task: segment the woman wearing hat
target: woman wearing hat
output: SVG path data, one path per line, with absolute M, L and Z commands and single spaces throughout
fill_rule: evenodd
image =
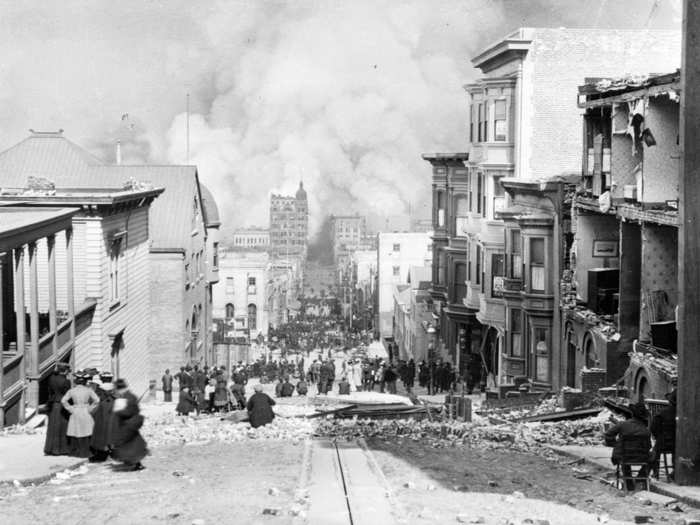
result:
M 123 462 L 127 470 L 140 470 L 144 468 L 140 461 L 148 454 L 146 442 L 140 434 L 139 430 L 143 424 L 144 418 L 140 413 L 138 399 L 129 389 L 125 379 L 118 379 L 115 383 L 115 389 L 118 395 L 113 408 L 116 417 L 114 433 L 114 445 L 113 458 Z
M 90 458 L 90 462 L 101 462 L 106 460 L 109 454 L 112 443 L 113 414 L 114 394 L 113 375 L 109 372 L 104 372 L 99 375 L 99 383 L 96 388 L 96 393 L 99 398 L 99 404 L 93 415 L 94 421 L 94 427 L 90 443 L 90 447 L 93 453 Z
M 62 405 L 70 414 L 67 430 L 68 440 L 71 450 L 69 455 L 86 458 L 91 457 L 90 446 L 90 441 L 95 423 L 91 414 L 98 407 L 99 399 L 93 390 L 86 386 L 87 376 L 79 372 L 75 376 L 75 386 L 64 395 L 61 401 Z
M 69 454 L 70 450 L 66 433 L 68 425 L 69 413 L 64 409 L 61 401 L 63 397 L 70 389 L 71 385 L 67 376 L 69 372 L 69 366 L 64 363 L 58 363 L 53 373 L 48 381 L 48 420 L 44 452 L 47 455 L 65 455 Z

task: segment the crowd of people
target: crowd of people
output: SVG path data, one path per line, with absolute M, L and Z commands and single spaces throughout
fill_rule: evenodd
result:
M 148 453 L 147 445 L 139 431 L 145 419 L 140 413 L 139 400 L 129 389 L 127 382 L 121 378 L 115 380 L 110 372 L 99 372 L 95 369 L 79 370 L 71 374 L 70 366 L 59 362 L 48 381 L 48 401 L 46 407 L 48 421 L 44 451 L 45 455 L 68 455 L 88 459 L 92 462 L 103 462 L 110 457 L 122 463 L 122 470 L 140 470 L 144 468 L 141 462 Z M 72 375 L 73 382 L 68 378 Z

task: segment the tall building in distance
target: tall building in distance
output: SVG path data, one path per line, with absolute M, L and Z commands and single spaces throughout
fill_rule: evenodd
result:
M 357 214 L 356 215 L 340 216 L 331 215 L 331 227 L 333 242 L 334 260 L 336 264 L 341 256 L 346 255 L 360 249 L 366 233 L 366 218 Z
M 305 259 L 308 247 L 308 209 L 307 194 L 303 187 L 303 182 L 301 182 L 295 196 L 287 196 L 272 194 L 270 201 L 270 251 L 273 256 L 280 256 L 284 257 L 292 255 L 301 256 Z

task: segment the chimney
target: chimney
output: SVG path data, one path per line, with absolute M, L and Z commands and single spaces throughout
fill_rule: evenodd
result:
M 119 165 L 122 163 L 121 150 L 121 141 L 117 139 L 116 148 L 116 164 Z

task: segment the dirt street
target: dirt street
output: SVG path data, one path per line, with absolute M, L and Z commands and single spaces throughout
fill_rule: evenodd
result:
M 635 516 L 648 516 L 656 523 L 682 523 L 685 518 L 700 516 L 700 512 L 684 505 L 677 506 L 683 512 L 642 501 L 633 495 L 629 496 L 596 480 L 590 481 L 575 478 L 586 471 L 598 476 L 604 475 L 588 466 L 567 465 L 568 459 L 554 459 L 502 449 L 486 449 L 464 446 L 435 448 L 428 444 L 407 440 L 372 438 L 368 443 L 404 511 L 409 523 L 441 523 L 456 522 L 456 516 L 461 513 L 471 514 L 472 518 L 483 517 L 486 524 L 503 524 L 508 519 L 544 518 L 543 514 L 554 513 L 554 517 L 549 517 L 550 525 L 622 521 L 635 523 Z M 538 499 L 565 505 L 556 510 L 539 504 Z M 594 519 L 590 521 L 584 517 L 577 521 L 577 510 L 592 514 Z
M 10 525 L 57 523 L 130 525 L 148 523 L 191 524 L 199 519 L 204 523 L 289 524 L 293 518 L 289 513 L 297 486 L 304 445 L 268 440 L 188 446 L 167 446 L 156 449 L 144 462 L 148 469 L 134 473 L 113 472 L 107 465 L 91 465 L 87 473 L 56 484 L 59 480 L 22 490 L 7 485 L 0 487 L 1 522 Z M 279 509 L 279 515 L 263 515 L 264 508 Z M 272 488 L 274 495 L 267 494 Z

